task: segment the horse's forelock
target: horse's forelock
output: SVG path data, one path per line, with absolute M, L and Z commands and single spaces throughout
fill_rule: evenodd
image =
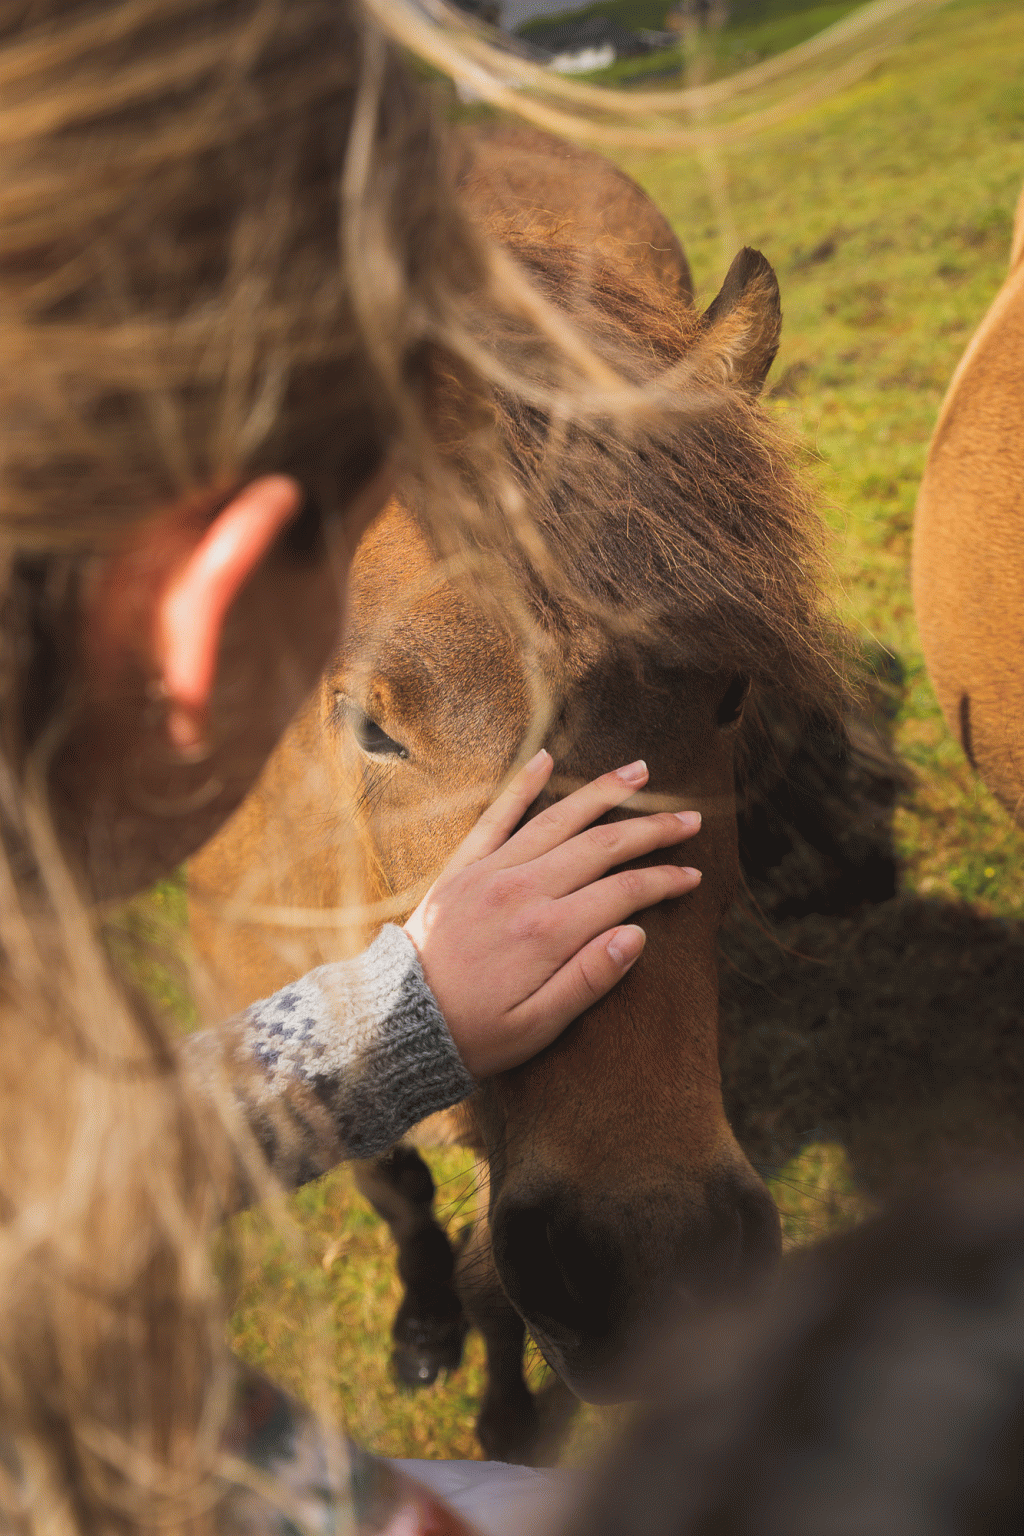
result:
M 821 703 L 838 694 L 838 634 L 822 598 L 824 530 L 792 461 L 796 452 L 764 408 L 737 392 L 709 386 L 695 405 L 691 384 L 678 411 L 668 405 L 652 420 L 554 428 L 537 412 L 506 400 L 502 426 L 548 560 L 511 555 L 544 627 L 577 632 L 603 630 L 618 648 L 629 644 L 669 665 L 740 671 L 797 702 Z M 658 364 L 678 348 L 682 329 L 673 316 L 656 333 L 656 316 L 646 313 L 643 350 L 631 345 L 634 366 Z M 692 347 L 700 344 L 700 324 L 696 319 L 686 337 Z
M 824 528 L 795 466 L 799 450 L 767 409 L 734 383 L 717 352 L 728 343 L 678 288 L 670 296 L 660 276 L 641 277 L 575 239 L 571 222 L 558 223 L 545 243 L 536 241 L 529 223 L 507 240 L 537 286 L 566 313 L 592 346 L 629 383 L 656 386 L 651 406 L 566 425 L 514 392 L 497 397 L 498 425 L 525 507 L 527 538 L 512 537 L 501 556 L 540 630 L 560 647 L 631 649 L 664 665 L 746 673 L 766 691 L 799 706 L 820 706 L 841 697 L 840 638 L 823 602 Z M 504 506 L 483 523 L 509 530 Z M 477 484 L 473 492 L 486 502 L 492 489 Z

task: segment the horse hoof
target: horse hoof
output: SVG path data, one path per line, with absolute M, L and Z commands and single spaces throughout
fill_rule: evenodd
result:
M 413 1389 L 431 1385 L 445 1366 L 435 1353 L 403 1346 L 394 1348 L 392 1355 L 392 1368 L 395 1376 L 401 1385 Z
M 460 1319 L 441 1330 L 434 1327 L 413 1328 L 407 1325 L 403 1331 L 406 1337 L 394 1339 L 391 1361 L 393 1371 L 399 1383 L 406 1387 L 414 1389 L 432 1385 L 440 1374 L 457 1370 L 461 1364 L 467 1325 Z

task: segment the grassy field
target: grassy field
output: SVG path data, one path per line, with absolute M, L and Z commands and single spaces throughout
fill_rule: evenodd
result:
M 686 244 L 702 298 L 710 299 L 736 246 L 749 243 L 765 251 L 780 277 L 785 319 L 782 346 L 773 371 L 772 398 L 807 446 L 833 529 L 837 609 L 865 639 L 880 640 L 903 658 L 910 694 L 898 726 L 899 749 L 918 773 L 918 790 L 900 815 L 899 833 L 907 883 L 921 890 L 963 897 L 1005 915 L 1020 914 L 1024 889 L 1024 840 L 977 782 L 942 722 L 924 672 L 912 614 L 908 575 L 913 508 L 931 427 L 954 365 L 1005 275 L 1014 207 L 1024 178 L 1024 9 L 1010 0 L 960 0 L 926 22 L 871 78 L 794 124 L 717 156 L 731 228 L 723 232 L 704 170 L 687 157 L 662 154 L 628 166 L 666 211 Z
M 924 672 L 911 609 L 908 576 L 912 513 L 930 429 L 957 358 L 1000 283 L 1005 269 L 1013 209 L 1024 175 L 1024 9 L 1019 0 L 961 0 L 926 21 L 867 80 L 793 123 L 720 156 L 712 170 L 725 196 L 712 197 L 706 161 L 666 153 L 629 161 L 629 168 L 668 212 L 687 248 L 703 300 L 712 298 L 735 248 L 748 243 L 763 249 L 779 273 L 786 325 L 770 398 L 802 440 L 834 533 L 835 599 L 840 613 L 865 639 L 878 639 L 902 657 L 910 684 L 898 727 L 898 746 L 917 773 L 917 788 L 899 813 L 898 832 L 908 887 L 967 899 L 987 912 L 1019 917 L 1024 893 L 1024 840 L 974 778 L 943 724 Z M 237 1225 L 233 1340 L 242 1353 L 303 1393 L 311 1357 L 321 1365 L 337 1410 L 363 1443 L 390 1454 L 460 1456 L 478 1455 L 472 1431 L 481 1365 L 478 1344 L 471 1340 L 466 1366 L 455 1378 L 413 1398 L 389 1379 L 387 1328 L 399 1295 L 387 1232 L 356 1195 L 344 1170 L 302 1191 L 291 1204 L 297 1233 L 291 1245 L 264 1215 L 248 1214 Z M 837 1150 L 815 1147 L 774 1181 L 790 1241 L 806 1241 L 859 1209 Z M 455 1232 L 472 1214 L 473 1172 L 467 1155 L 449 1152 L 434 1157 L 440 1204 Z M 610 1417 L 587 1412 L 569 1454 L 578 1456 Z
M 295 1227 L 292 1244 L 273 1218 L 261 1212 L 247 1212 L 234 1223 L 230 1274 L 236 1297 L 229 1338 L 238 1353 L 306 1399 L 313 1379 L 327 1388 L 328 1406 L 359 1442 L 384 1455 L 473 1459 L 482 1455 L 472 1430 L 483 1385 L 483 1348 L 478 1335 L 471 1334 L 461 1371 L 425 1390 L 412 1393 L 399 1387 L 389 1372 L 389 1328 L 400 1297 L 390 1233 L 356 1192 L 351 1175 L 344 1167 L 300 1191 L 288 1203 Z M 788 1244 L 807 1242 L 859 1214 L 864 1205 L 850 1185 L 841 1151 L 833 1146 L 813 1147 L 770 1183 L 781 1211 Z M 475 1171 L 471 1154 L 455 1149 L 428 1153 L 438 1190 L 436 1208 L 453 1236 L 474 1216 Z M 583 1461 L 594 1444 L 621 1422 L 622 1409 L 583 1409 L 562 1455 L 567 1462 Z M 530 1363 L 530 1383 L 540 1386 L 547 1370 L 538 1356 Z

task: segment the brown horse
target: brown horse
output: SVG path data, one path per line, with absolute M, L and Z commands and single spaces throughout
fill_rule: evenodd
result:
M 1009 275 L 956 370 L 939 415 L 918 500 L 914 532 L 913 581 L 914 602 L 928 670 L 944 714 L 971 763 L 1017 821 L 1024 819 L 1024 546 L 1020 533 L 1024 514 L 1024 196 L 1018 208 Z
M 344 863 L 335 850 L 354 794 L 372 895 L 409 911 L 525 747 L 543 730 L 562 788 L 643 754 L 654 797 L 703 811 L 702 833 L 687 854 L 705 873 L 698 891 L 644 914 L 648 949 L 627 979 L 534 1061 L 483 1086 L 471 1104 L 471 1136 L 490 1164 L 489 1218 L 460 1262 L 460 1293 L 487 1338 L 490 1382 L 480 1435 L 490 1454 L 527 1459 L 535 1421 L 520 1371 L 524 1323 L 559 1374 L 579 1395 L 597 1400 L 630 1389 L 620 1363 L 659 1309 L 681 1295 L 711 1294 L 746 1283 L 773 1261 L 779 1243 L 776 1210 L 734 1139 L 723 1112 L 717 1056 L 716 934 L 738 884 L 736 781 L 738 759 L 755 751 L 746 706 L 781 699 L 790 713 L 832 689 L 829 642 L 813 583 L 814 526 L 756 399 L 777 347 L 780 315 L 775 275 L 757 252 L 742 252 L 706 314 L 693 310 L 688 271 L 675 239 L 640 191 L 599 159 L 520 130 L 477 134 L 458 174 L 469 205 L 626 371 L 641 379 L 674 364 L 687 369 L 695 408 L 666 425 L 638 426 L 631 440 L 553 424 L 539 411 L 503 412 L 501 426 L 551 560 L 490 570 L 500 602 L 440 564 L 412 505 L 391 504 L 356 555 L 346 648 L 243 810 L 193 865 L 194 929 L 199 946 L 232 981 L 239 1005 L 339 948 L 326 925 L 274 946 L 257 923 L 240 930 L 217 917 L 212 904 L 240 888 L 263 904 L 344 905 Z M 431 1187 L 422 1167 L 404 1154 L 374 1174 L 376 1201 L 406 1238 L 425 1233 Z

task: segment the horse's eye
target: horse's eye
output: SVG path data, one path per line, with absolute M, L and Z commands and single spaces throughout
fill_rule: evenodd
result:
M 751 686 L 749 679 L 738 674 L 730 682 L 719 703 L 715 719 L 720 729 L 738 724 L 742 717 L 743 711 Z
M 409 755 L 408 749 L 388 735 L 380 726 L 361 710 L 353 708 L 350 715 L 352 727 L 358 743 L 363 751 L 372 756 L 387 758 L 407 759 Z

